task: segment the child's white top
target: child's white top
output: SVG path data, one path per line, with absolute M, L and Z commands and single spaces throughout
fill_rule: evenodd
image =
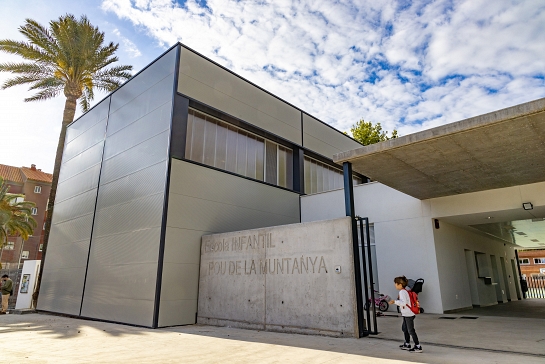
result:
M 398 300 L 395 300 L 395 304 L 399 306 L 402 316 L 409 317 L 415 316 L 415 314 L 411 311 L 410 306 L 410 298 L 408 292 L 404 289 L 403 289 L 399 291 L 399 295 Z

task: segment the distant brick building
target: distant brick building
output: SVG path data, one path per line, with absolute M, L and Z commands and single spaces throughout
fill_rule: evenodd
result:
M 34 164 L 30 167 L 17 167 L 0 164 L 0 175 L 10 187 L 8 192 L 15 194 L 23 194 L 26 201 L 31 201 L 36 204 L 32 212 L 33 216 L 37 223 L 37 225 L 32 235 L 28 240 L 23 242 L 21 238 L 12 236 L 8 238 L 8 242 L 0 252 L 0 261 L 4 268 L 15 268 L 19 262 L 22 263 L 27 259 L 41 259 L 42 251 L 44 225 L 46 214 L 48 200 L 52 182 L 52 175 L 41 171 Z
M 545 249 L 537 249 L 535 250 L 524 250 L 518 252 L 520 268 L 521 268 L 521 273 L 526 276 L 545 275 Z

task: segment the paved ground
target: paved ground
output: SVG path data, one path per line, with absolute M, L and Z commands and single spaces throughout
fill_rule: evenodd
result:
M 155 362 L 164 363 L 360 363 L 521 363 L 545 363 L 545 356 L 504 353 L 430 345 L 424 346 L 425 353 L 413 354 L 399 350 L 399 318 L 389 317 L 380 318 L 379 325 L 385 330 L 381 337 L 394 336 L 396 340 L 370 338 L 358 339 L 346 339 L 286 334 L 204 326 L 188 326 L 157 330 L 38 314 L 0 316 L 0 339 L 2 343 L 2 363 L 118 363 L 122 362 L 141 363 Z M 422 315 L 417 320 L 423 341 L 433 341 L 437 334 L 429 332 L 438 321 L 442 325 L 458 325 L 459 319 L 444 323 L 432 315 Z M 471 329 L 456 328 L 444 326 L 442 330 L 456 344 L 459 336 L 464 337 Z M 509 324 L 502 327 L 503 335 L 496 344 L 497 348 L 504 348 L 513 325 Z M 542 347 L 544 343 L 534 343 L 524 349 L 535 352 L 534 347 Z M 479 338 L 478 331 L 472 338 Z M 472 322 L 485 322 L 479 319 Z
M 515 317 L 528 318 L 545 319 L 545 299 L 524 299 L 526 300 L 514 301 L 505 303 L 486 307 L 475 308 L 459 312 L 458 315 L 494 316 L 503 317 Z

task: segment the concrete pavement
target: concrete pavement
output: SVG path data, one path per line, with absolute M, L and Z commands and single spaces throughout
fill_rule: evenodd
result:
M 152 362 L 169 363 L 358 363 L 506 363 L 522 362 L 527 363 L 544 363 L 545 356 L 501 353 L 430 345 L 424 346 L 425 353 L 412 354 L 398 349 L 400 332 L 396 334 L 396 340 L 368 338 L 359 339 L 337 338 L 266 332 L 196 325 L 155 330 L 107 323 L 40 314 L 0 316 L 0 337 L 2 341 L 2 363 L 117 363 L 121 362 L 142 363 Z M 382 318 L 380 323 L 383 328 L 398 326 L 399 318 Z M 424 326 L 424 314 L 420 319 L 421 336 L 426 337 Z M 503 348 L 505 341 L 500 341 L 497 346 Z M 382 322 L 391 319 L 391 323 Z

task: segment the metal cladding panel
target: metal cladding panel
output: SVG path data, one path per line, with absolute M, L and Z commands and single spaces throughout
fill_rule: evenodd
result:
M 323 123 L 307 114 L 303 113 L 303 146 L 326 157 L 331 158 L 337 153 L 361 147 L 362 145 L 338 131 L 324 124 Z
M 98 265 L 96 261 L 90 259 L 81 316 L 145 326 L 152 326 L 157 272 L 157 262 L 149 263 L 126 263 L 114 265 Z M 158 257 L 158 243 L 155 256 Z
M 170 130 L 175 73 L 176 50 L 175 48 L 132 79 L 113 94 L 106 136 L 89 259 L 81 316 L 145 326 L 153 326 L 157 272 L 165 196 Z
M 96 124 L 106 118 L 107 119 L 110 100 L 110 97 L 107 97 L 98 104 L 91 109 L 90 111 L 83 115 L 74 122 L 70 124 L 67 130 L 65 140 L 65 145 L 69 143 L 73 140 L 79 136 L 84 133 Z
M 170 194 L 174 194 L 192 197 L 196 199 L 226 204 L 277 215 L 281 215 L 299 219 L 299 194 L 244 178 L 197 165 L 177 160 L 173 160 L 171 172 Z M 278 225 L 273 223 L 269 226 Z M 218 230 L 208 230 L 212 232 Z
M 287 224 L 299 222 L 299 217 L 285 215 L 281 215 L 265 211 L 239 206 L 234 206 L 228 203 L 216 201 L 210 201 L 182 195 L 173 194 L 171 193 L 169 197 L 169 205 L 168 224 L 182 228 L 216 232 L 226 232 Z M 259 198 L 256 194 L 256 204 L 259 204 Z M 292 201 L 288 201 L 287 205 L 293 205 Z
M 195 299 L 198 295 L 199 264 L 178 264 L 165 262 L 163 268 L 162 284 L 166 287 L 176 287 L 176 289 L 165 289 L 161 296 L 162 300 L 172 301 L 177 300 Z
M 197 311 L 197 299 L 193 300 L 175 300 L 171 301 L 167 300 L 161 300 L 161 309 L 158 326 L 161 327 L 177 325 L 195 324 L 195 315 Z
M 104 140 L 104 136 L 108 119 L 104 118 L 93 126 L 88 130 L 66 144 L 63 151 L 63 163 L 69 160 L 98 143 Z
M 96 189 L 94 189 L 59 203 L 55 204 L 54 215 L 52 218 L 52 224 L 56 225 L 56 224 L 89 214 L 94 212 L 96 197 Z
M 161 230 L 159 226 L 155 228 L 144 229 L 121 234 L 110 235 L 93 239 L 93 247 L 90 258 L 94 262 L 101 265 L 115 265 L 122 264 L 127 261 L 138 263 L 152 263 L 156 262 L 158 253 L 157 246 L 149 244 L 147 242 L 159 239 Z
M 168 149 L 169 131 L 164 132 L 145 141 L 129 149 L 122 153 L 114 155 L 115 156 L 104 161 L 102 167 L 100 185 L 106 184 L 135 172 L 154 165 L 164 160 L 165 170 L 166 172 L 166 161 Z
M 300 222 L 299 215 L 299 194 L 191 163 L 173 159 L 171 163 L 169 198 L 163 279 L 159 317 L 160 326 L 178 325 L 195 323 L 196 301 L 198 292 L 194 288 L 198 283 L 201 237 L 206 234 L 288 224 Z M 170 284 L 164 282 L 179 282 Z
M 203 234 L 211 234 L 211 232 L 202 232 L 204 231 L 186 229 L 171 227 L 167 227 L 166 231 L 165 252 L 164 263 L 189 264 L 199 264 L 201 252 L 200 251 L 200 239 Z
M 68 179 L 77 175 L 96 165 L 101 163 L 103 148 L 103 142 L 100 142 L 92 147 L 62 164 L 59 176 L 59 183 L 61 183 Z
M 71 242 L 64 244 L 56 244 L 48 247 L 47 254 L 48 264 L 65 269 L 68 268 L 86 268 L 89 244 L 89 240 L 88 239 L 76 242 Z M 83 293 L 81 289 L 80 294 Z
M 170 126 L 170 118 L 172 107 L 172 102 L 168 101 L 161 106 L 122 129 L 116 133 L 108 136 L 108 142 L 104 152 L 104 160 L 108 159 L 151 138 L 165 131 L 169 130 Z
M 85 267 L 81 268 L 52 268 L 46 265 L 44 268 L 38 303 L 38 309 L 48 311 L 73 315 L 79 315 L 82 295 L 83 283 L 85 276 Z M 45 264 L 49 264 L 49 258 L 47 258 Z
M 148 196 L 163 192 L 166 172 L 165 164 L 163 161 L 144 169 L 115 180 L 112 182 L 100 187 L 101 192 L 99 198 L 97 208 L 101 210 L 113 206 L 128 203 L 143 196 Z
M 174 48 L 150 65 L 140 73 L 126 83 L 112 95 L 112 99 L 110 109 L 110 114 L 114 113 L 119 109 L 142 94 L 167 77 L 171 77 L 172 81 L 168 90 L 170 93 L 170 98 L 172 98 L 174 74 L 174 70 L 176 62 L 176 48 Z M 148 100 L 145 101 L 147 104 Z
M 301 145 L 301 112 L 297 109 L 206 59 L 187 49 L 182 47 L 179 72 L 178 91 L 183 94 L 272 133 L 280 136 L 297 144 Z
M 96 165 L 58 184 L 58 187 L 55 199 L 56 206 L 63 201 L 94 189 L 98 186 L 100 170 L 100 164 L 96 164 Z
M 103 236 L 141 230 L 161 226 L 164 197 L 164 193 L 159 193 L 154 195 L 142 197 L 129 202 L 104 208 L 100 208 L 100 196 L 95 219 L 95 225 L 93 233 L 93 238 L 103 237 Z
M 86 215 L 52 225 L 49 240 L 48 248 L 56 244 L 67 244 L 67 243 L 90 239 L 93 219 L 93 214 L 91 213 Z
M 172 96 L 173 92 L 172 87 L 174 80 L 174 74 L 171 74 L 152 87 L 135 98 L 116 111 L 111 114 L 108 124 L 107 136 L 109 137 L 130 125 L 145 117 L 155 119 L 150 123 L 152 126 L 161 122 L 161 118 L 157 116 L 158 110 L 166 103 L 172 101 Z M 167 118 L 170 123 L 170 109 L 167 109 Z
M 77 315 L 80 309 L 90 242 L 100 167 L 110 99 L 108 97 L 68 127 L 56 196 L 49 239 L 43 272 L 38 309 Z

